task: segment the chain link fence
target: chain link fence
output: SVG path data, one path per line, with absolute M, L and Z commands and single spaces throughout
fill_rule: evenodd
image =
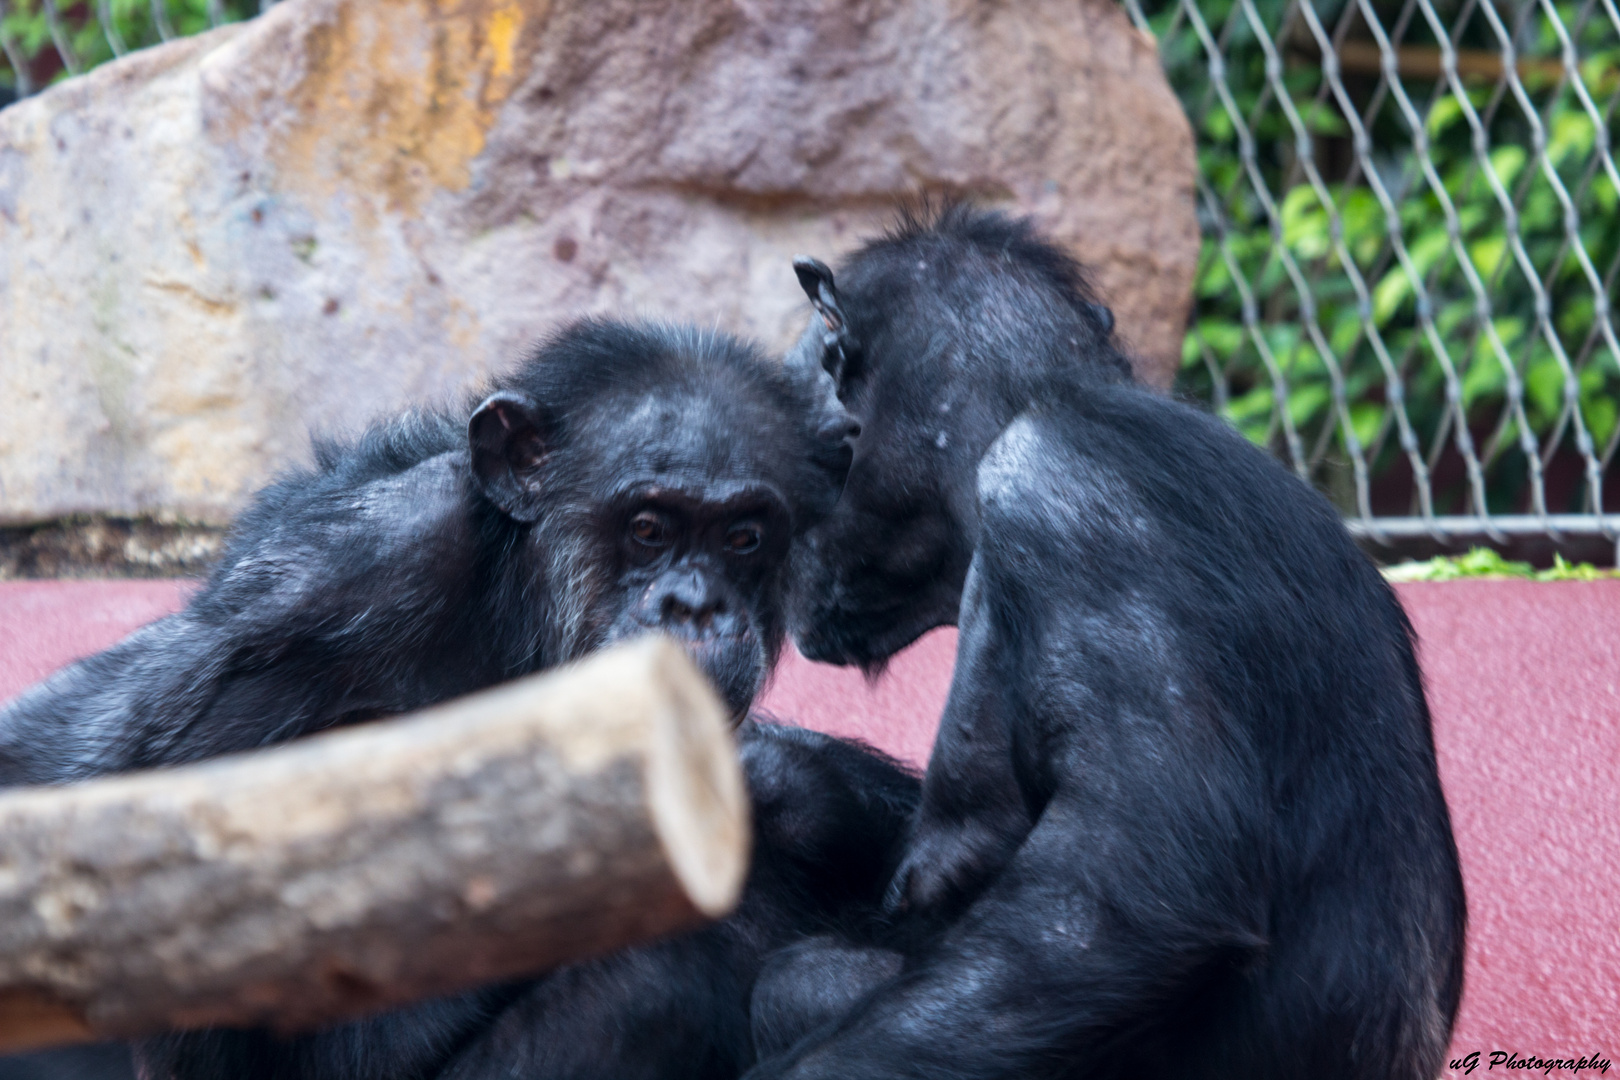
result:
M 15 0 L 0 0 L 0 105 L 38 91 L 56 79 L 74 76 L 130 51 L 247 18 L 268 8 L 275 0 Z
M 1614 150 L 1620 87 L 1620 15 L 1614 0 L 1170 0 L 1124 0 L 1132 19 L 1153 37 L 1197 135 L 1199 214 L 1205 237 L 1180 387 L 1209 401 L 1252 440 L 1269 447 L 1337 502 L 1353 529 L 1378 548 L 1455 547 L 1480 541 L 1549 555 L 1554 548 L 1611 561 L 1620 520 L 1620 484 L 1604 482 L 1620 441 L 1620 354 L 1613 309 L 1620 258 L 1620 177 Z
M 1615 152 L 1620 83 L 1620 9 L 1608 0 L 1123 0 L 1133 21 L 1157 39 L 1165 68 L 1197 132 L 1199 213 L 1205 237 L 1179 390 L 1204 400 L 1335 500 L 1356 532 L 1389 555 L 1489 543 L 1543 558 L 1555 550 L 1609 563 L 1620 531 L 1620 482 L 1605 483 L 1620 440 L 1620 350 L 1613 311 L 1620 256 L 1620 177 Z M 0 93 L 21 96 L 132 49 L 256 14 L 272 0 L 0 0 Z

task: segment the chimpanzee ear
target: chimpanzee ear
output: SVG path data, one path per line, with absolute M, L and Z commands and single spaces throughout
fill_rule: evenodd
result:
M 793 268 L 800 283 L 828 330 L 836 335 L 844 330 L 846 322 L 838 303 L 833 274 L 829 267 L 813 257 L 800 255 L 793 258 Z
M 854 353 L 854 341 L 838 299 L 832 271 L 822 262 L 812 257 L 800 255 L 793 258 L 793 266 L 797 277 L 823 324 L 825 331 L 821 336 L 822 348 L 821 364 L 832 377 L 836 385 L 841 387 L 849 359 Z
M 534 399 L 518 391 L 504 390 L 490 395 L 474 412 L 469 422 L 468 439 L 472 469 L 485 496 L 510 517 L 521 522 L 533 522 L 540 514 L 540 469 L 549 451 L 546 416 Z
M 815 459 L 834 480 L 833 502 L 851 464 L 853 440 L 859 436 L 861 427 L 840 400 L 841 384 L 854 343 L 837 300 L 832 273 L 824 263 L 806 256 L 797 256 L 793 263 L 796 274 L 822 320 L 822 328 L 811 322 L 799 342 L 784 358 L 784 368 L 800 389 L 810 409 L 811 428 L 817 445 Z M 816 512 L 823 513 L 830 508 L 830 504 Z

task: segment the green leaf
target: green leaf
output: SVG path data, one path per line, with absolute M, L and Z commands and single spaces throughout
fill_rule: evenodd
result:
M 1314 382 L 1301 385 L 1297 384 L 1290 388 L 1288 396 L 1288 405 L 1289 415 L 1296 427 L 1304 427 L 1314 420 L 1330 401 L 1331 391 L 1325 383 Z
M 1351 405 L 1350 410 L 1351 426 L 1361 446 L 1365 447 L 1371 444 L 1376 437 L 1383 422 L 1385 410 L 1384 406 L 1370 402 L 1361 402 Z
M 1420 275 L 1426 275 L 1433 267 L 1435 263 L 1450 252 L 1450 239 L 1443 222 L 1437 222 L 1422 233 L 1409 249 L 1410 257 Z
M 1492 320 L 1491 325 L 1505 348 L 1512 350 L 1522 338 L 1526 329 L 1526 321 L 1518 316 L 1500 316 Z
M 1620 193 L 1605 172 L 1599 175 L 1592 184 L 1593 195 L 1604 213 L 1612 215 L 1620 205 Z
M 1270 422 L 1274 407 L 1274 397 L 1270 385 L 1259 385 L 1241 395 L 1230 398 L 1223 412 L 1224 417 L 1254 443 L 1264 446 L 1269 438 Z
M 1480 201 L 1463 205 L 1457 209 L 1459 229 L 1464 236 L 1471 235 L 1488 222 L 1492 224 L 1500 222 L 1502 214 L 1500 207 L 1492 194 L 1481 184 L 1478 189 Z
M 1499 553 L 1492 549 L 1482 548 L 1474 548 L 1464 556 L 1458 557 L 1453 561 L 1463 576 L 1501 575 L 1505 576 L 1524 577 L 1529 575 L 1532 569 L 1529 563 L 1505 560 Z
M 1435 102 L 1424 122 L 1430 138 L 1438 136 L 1462 119 L 1463 113 L 1461 104 L 1454 96 L 1448 95 Z
M 1313 188 L 1303 184 L 1292 188 L 1284 198 L 1280 211 L 1283 228 L 1283 242 L 1301 258 L 1311 260 L 1321 258 L 1330 248 L 1329 219 Z
M 1594 395 L 1583 402 L 1582 413 L 1589 432 L 1600 452 L 1606 446 L 1616 427 L 1617 413 L 1617 405 L 1613 396 L 1602 396 Z
M 1494 398 L 1500 395 L 1506 384 L 1505 373 L 1493 354 L 1484 356 L 1477 355 L 1477 348 L 1476 355 L 1468 366 L 1462 378 L 1462 390 L 1464 407 L 1469 410 L 1483 398 Z
M 1474 241 L 1467 248 L 1469 256 L 1480 276 L 1488 282 L 1496 273 L 1507 253 L 1508 248 L 1506 235 L 1502 233 L 1495 233 Z
M 1524 166 L 1527 156 L 1525 148 L 1515 144 L 1509 144 L 1496 147 L 1490 153 L 1488 159 L 1491 166 L 1504 187 L 1510 187 Z
M 1561 410 L 1564 388 L 1564 377 L 1561 367 L 1552 355 L 1544 353 L 1532 362 L 1524 377 L 1527 401 L 1535 407 L 1543 423 L 1551 423 Z
M 1548 146 L 1548 156 L 1555 165 L 1562 164 L 1572 153 L 1583 159 L 1589 155 L 1595 143 L 1596 127 L 1585 113 L 1571 110 L 1554 113 L 1551 122 L 1551 136 Z
M 1546 570 L 1536 572 L 1533 576 L 1536 581 L 1590 581 L 1620 577 L 1620 571 L 1600 569 L 1588 563 L 1571 564 L 1564 559 L 1561 554 L 1554 553 L 1554 566 Z
M 1523 579 L 1541 581 L 1588 581 L 1620 577 L 1620 571 L 1599 569 L 1588 563 L 1572 564 L 1555 552 L 1553 567 L 1538 572 L 1527 562 L 1506 560 L 1495 550 L 1476 547 L 1463 556 L 1434 558 L 1426 561 L 1401 563 L 1385 569 L 1386 579 L 1399 582 L 1426 581 L 1445 581 L 1469 579 Z
M 1349 125 L 1335 107 L 1325 102 L 1314 102 L 1304 111 L 1302 119 L 1307 129 L 1314 134 L 1329 136 L 1343 136 L 1349 134 Z
M 1375 324 L 1381 327 L 1387 324 L 1406 299 L 1412 295 L 1411 281 L 1404 267 L 1398 263 L 1394 263 L 1375 287 L 1373 293 L 1373 317 Z
M 1595 299 L 1589 295 L 1577 295 L 1564 301 L 1557 312 L 1556 324 L 1562 337 L 1568 340 L 1580 340 L 1591 326 L 1595 317 Z
M 1243 327 L 1235 321 L 1212 317 L 1199 320 L 1196 325 L 1196 333 L 1220 359 L 1229 360 L 1242 346 L 1246 337 Z
M 1444 581 L 1473 578 L 1530 578 L 1534 572 L 1530 563 L 1505 560 L 1499 553 L 1491 549 L 1475 547 L 1461 557 L 1439 557 L 1421 562 L 1410 562 L 1391 567 L 1384 571 L 1386 577 L 1393 581 Z
M 1203 363 L 1203 353 L 1197 333 L 1187 333 L 1183 339 L 1181 360 L 1183 368 L 1198 367 Z
M 1325 364 L 1314 346 L 1301 340 L 1295 335 L 1295 342 L 1292 348 L 1278 350 L 1282 368 L 1287 379 L 1294 380 L 1325 378 L 1327 373 Z
M 1563 210 L 1556 197 L 1541 177 L 1537 177 L 1529 192 L 1520 213 L 1521 227 L 1528 231 L 1561 229 Z
M 1201 297 L 1214 297 L 1224 295 L 1233 290 L 1231 276 L 1225 259 L 1211 249 L 1212 257 L 1206 260 L 1199 274 L 1196 286 L 1196 294 Z
M 1354 307 L 1346 305 L 1335 310 L 1329 334 L 1329 344 L 1338 355 L 1345 356 L 1355 347 L 1363 330 L 1359 315 Z
M 1359 264 L 1365 267 L 1375 259 L 1387 236 L 1383 209 L 1371 191 L 1364 188 L 1352 189 L 1343 199 L 1340 212 L 1346 244 Z
M 1474 315 L 1474 303 L 1472 297 L 1468 296 L 1453 300 L 1443 305 L 1435 318 L 1436 328 L 1441 335 L 1448 336 L 1459 333 L 1460 329 L 1472 322 Z
M 1295 360 L 1294 353 L 1301 341 L 1301 328 L 1296 322 L 1277 324 L 1266 324 L 1261 329 L 1261 335 L 1285 372 L 1291 369 Z

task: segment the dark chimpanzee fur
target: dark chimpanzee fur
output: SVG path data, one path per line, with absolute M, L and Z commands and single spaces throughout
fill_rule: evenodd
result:
M 819 366 L 779 367 L 729 336 L 589 320 L 560 333 L 467 414 L 415 413 L 371 428 L 354 443 L 319 445 L 316 468 L 277 481 L 241 517 L 223 562 L 186 609 L 57 674 L 0 712 L 0 784 L 47 783 L 249 749 L 339 725 L 404 712 L 575 658 L 612 641 L 657 629 L 681 639 L 741 718 L 784 642 L 782 578 L 791 539 L 833 506 L 849 463 L 848 422 Z M 167 1078 L 397 1080 L 426 1077 L 734 1078 L 753 1061 L 747 998 L 765 952 L 812 934 L 864 935 L 896 866 L 920 785 L 886 759 L 821 735 L 746 721 L 738 737 L 756 812 L 756 858 L 739 912 L 706 930 L 569 968 L 534 981 L 475 992 L 284 1041 L 262 1032 L 218 1031 L 151 1039 L 137 1051 L 146 1077 Z
M 811 657 L 874 667 L 933 625 L 960 626 L 959 660 L 906 856 L 890 892 L 911 937 L 899 975 L 885 979 L 879 952 L 860 1003 L 749 1074 L 750 1078 L 1182 1077 L 1429 1079 L 1440 1069 L 1461 987 L 1465 902 L 1409 626 L 1394 595 L 1321 497 L 1214 417 L 1136 384 L 1077 266 L 1023 222 L 958 206 L 864 246 L 839 274 L 807 258 L 795 264 L 820 316 L 799 347 L 822 357 L 861 432 L 842 502 L 809 536 L 793 632 Z M 828 951 L 820 976 L 849 996 L 851 945 Z M 816 941 L 794 946 L 799 980 L 817 977 Z
M 448 1080 L 507 1080 L 512 1077 L 624 1080 L 721 1080 L 738 1077 L 752 1062 L 748 996 L 762 961 L 774 951 L 812 934 L 836 934 L 872 951 L 885 929 L 880 913 L 883 888 L 896 868 L 919 795 L 919 782 L 877 754 L 817 733 L 749 722 L 740 731 L 741 752 L 756 817 L 754 860 L 742 905 L 731 917 L 696 933 L 570 968 L 538 981 L 469 1046 L 442 1075 Z M 755 1023 L 771 1026 L 776 1010 L 803 1009 L 796 1001 L 754 1012 Z
M 355 720 L 402 712 L 571 659 L 613 640 L 658 628 L 684 639 L 739 715 L 746 709 L 783 640 L 779 574 L 793 534 L 833 505 L 849 460 L 843 430 L 821 434 L 823 388 L 769 363 L 751 348 L 721 334 L 586 321 L 556 337 L 466 416 L 422 411 L 371 427 L 355 444 L 319 444 L 316 469 L 292 474 L 264 490 L 240 519 L 224 561 L 186 609 L 48 680 L 8 708 L 0 725 L 0 784 L 53 782 L 101 772 L 178 762 L 259 746 Z

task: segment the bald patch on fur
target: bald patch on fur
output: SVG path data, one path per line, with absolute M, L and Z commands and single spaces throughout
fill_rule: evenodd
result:
M 980 462 L 977 474 L 977 492 L 982 516 L 1013 522 L 1024 522 L 1044 530 L 1058 529 L 1071 534 L 1122 537 L 1138 540 L 1151 534 L 1153 526 L 1128 481 L 1112 466 L 1082 453 L 1060 438 L 1054 437 L 1038 416 L 1026 411 L 1015 419 L 991 445 Z

